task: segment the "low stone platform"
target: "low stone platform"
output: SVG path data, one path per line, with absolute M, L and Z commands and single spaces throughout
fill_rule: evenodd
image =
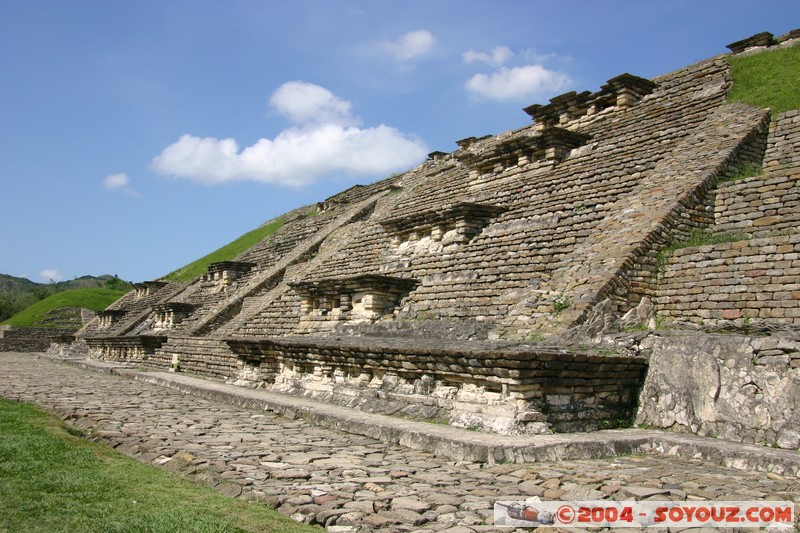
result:
M 100 372 L 29 354 L 1 353 L 0 358 L 0 396 L 12 400 L 34 402 L 129 456 L 204 481 L 230 496 L 263 500 L 296 520 L 336 527 L 338 531 L 492 531 L 492 506 L 496 499 L 523 499 L 533 496 L 554 500 L 628 499 L 685 500 L 791 500 L 800 504 L 800 453 L 744 446 L 717 440 L 651 431 L 623 430 L 577 435 L 568 434 L 503 438 L 449 427 L 351 411 L 332 405 L 319 406 L 304 400 L 172 374 L 138 372 L 129 365 L 72 361 Z M 618 453 L 642 454 L 598 459 L 585 458 Z M 284 418 L 270 411 L 282 412 L 296 419 Z M 166 387 L 133 380 L 157 381 Z

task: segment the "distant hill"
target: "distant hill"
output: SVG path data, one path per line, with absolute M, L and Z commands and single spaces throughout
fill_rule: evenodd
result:
M 70 289 L 84 288 L 105 287 L 108 281 L 116 278 L 110 275 L 94 276 L 83 276 L 72 280 L 50 283 L 36 283 L 26 278 L 22 278 L 4 274 L 0 274 L 0 292 L 10 292 L 14 291 L 33 292 L 38 288 L 47 287 L 55 288 L 57 292 Z
M 52 327 L 70 329 L 77 329 L 81 327 L 80 309 L 89 309 L 93 311 L 99 311 L 107 307 L 125 294 L 126 290 L 116 290 L 95 287 L 91 288 L 70 289 L 58 292 L 42 300 L 36 302 L 30 306 L 14 315 L 3 323 L 7 325 L 22 326 Z
M 78 289 L 108 289 L 125 292 L 131 289 L 131 284 L 111 275 L 91 276 L 83 276 L 72 280 L 50 283 L 37 283 L 28 279 L 4 274 L 0 274 L 0 323 L 42 300 L 52 295 L 66 291 Z M 78 307 L 92 308 L 91 305 L 82 306 L 77 304 Z

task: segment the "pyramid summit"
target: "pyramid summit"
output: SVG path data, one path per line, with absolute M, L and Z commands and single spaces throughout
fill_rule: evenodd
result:
M 188 282 L 156 280 L 141 284 L 86 325 L 68 350 L 88 353 L 91 357 L 187 372 L 353 407 L 508 434 L 589 431 L 633 422 L 789 448 L 800 448 L 798 402 L 800 387 L 800 241 L 799 226 L 800 118 L 797 110 L 777 112 L 729 99 L 732 57 L 797 49 L 796 31 L 780 38 L 762 34 L 731 44 L 731 52 L 649 80 L 624 72 L 594 90 L 567 93 L 526 108 L 531 124 L 496 136 L 464 137 L 452 152 L 433 152 L 424 164 L 371 185 L 352 187 L 309 209 L 290 212 L 283 227 L 231 260 L 213 263 L 204 274 Z M 768 381 L 775 395 L 743 394 L 749 385 L 763 391 Z M 755 412 L 768 412 L 773 423 L 764 425 Z M 709 386 L 717 390 L 713 403 L 708 401 Z

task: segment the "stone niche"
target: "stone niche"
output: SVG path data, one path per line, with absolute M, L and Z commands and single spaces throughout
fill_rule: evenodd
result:
M 210 284 L 216 287 L 227 287 L 250 272 L 253 268 L 258 266 L 254 263 L 233 261 L 213 262 L 208 267 L 207 271 L 202 277 L 200 282 Z
M 584 116 L 591 116 L 609 108 L 626 108 L 631 107 L 647 95 L 654 91 L 657 85 L 653 82 L 644 78 L 625 73 L 607 81 L 599 92 L 593 93 L 586 91 L 579 93 L 573 91 L 552 98 L 547 105 L 535 104 L 523 109 L 533 119 L 542 130 L 559 125 L 565 125 Z
M 116 309 L 108 309 L 97 312 L 97 316 L 99 323 L 99 328 L 106 329 L 119 322 L 124 315 L 126 314 L 126 310 Z
M 488 175 L 496 174 L 513 167 L 522 167 L 537 163 L 553 165 L 565 159 L 573 149 L 583 146 L 592 138 L 588 135 L 549 125 L 545 128 L 526 134 L 513 136 L 498 142 L 488 142 L 470 149 L 463 148 L 454 154 L 456 159 L 470 169 L 470 179 L 475 180 Z
M 769 32 L 762 32 L 741 40 L 727 45 L 725 46 L 734 53 L 740 53 L 751 47 L 768 47 L 776 44 L 773 34 Z
M 165 286 L 167 282 L 153 281 L 146 282 L 134 284 L 135 296 L 136 299 L 140 299 L 154 294 L 164 286 Z
M 143 335 L 145 336 L 127 337 L 123 336 L 119 337 L 90 337 L 85 339 L 89 351 L 89 355 L 94 358 L 106 360 L 121 361 L 140 361 L 145 360 L 147 356 L 151 355 L 166 342 L 167 337 L 163 336 L 157 336 Z
M 193 304 L 178 302 L 168 302 L 153 306 L 153 324 L 152 329 L 156 331 L 167 330 L 171 330 L 189 316 L 190 316 L 197 306 Z
M 407 216 L 383 219 L 380 224 L 392 237 L 391 244 L 395 251 L 405 244 L 413 245 L 426 240 L 433 244 L 437 243 L 448 244 L 460 244 L 467 243 L 485 227 L 492 219 L 505 212 L 505 208 L 493 205 L 463 202 L 443 206 L 439 208 L 420 211 Z
M 376 275 L 363 275 L 354 277 L 293 282 L 289 284 L 301 298 L 301 314 L 307 318 L 321 318 L 331 320 L 376 320 L 385 315 L 391 315 L 398 304 L 419 283 L 413 279 Z
M 259 387 L 340 404 L 370 412 L 380 412 L 426 420 L 440 420 L 456 426 L 508 434 L 540 434 L 555 431 L 588 431 L 611 427 L 632 418 L 647 362 L 640 358 L 573 353 L 554 347 L 510 343 L 496 344 L 484 342 L 396 338 L 316 337 L 303 335 L 264 339 L 231 338 L 224 340 L 239 359 L 239 374 L 233 381 L 240 385 Z

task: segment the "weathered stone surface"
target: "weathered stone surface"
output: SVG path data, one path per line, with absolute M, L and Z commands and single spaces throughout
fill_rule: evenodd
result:
M 641 396 L 637 422 L 675 430 L 715 436 L 742 442 L 782 446 L 798 449 L 797 430 L 800 426 L 800 369 L 790 367 L 789 360 L 800 356 L 800 342 L 788 337 L 772 340 L 792 354 L 785 359 L 768 364 L 759 356 L 767 342 L 762 338 L 733 335 L 705 335 L 692 333 L 653 338 L 649 370 Z
M 393 509 L 407 509 L 421 514 L 431 508 L 431 504 L 414 497 L 400 497 L 392 500 L 392 505 Z
M 521 483 L 516 487 L 518 491 L 529 496 L 541 496 L 545 493 L 545 488 L 541 486 L 541 482 L 534 480 L 529 480 Z

